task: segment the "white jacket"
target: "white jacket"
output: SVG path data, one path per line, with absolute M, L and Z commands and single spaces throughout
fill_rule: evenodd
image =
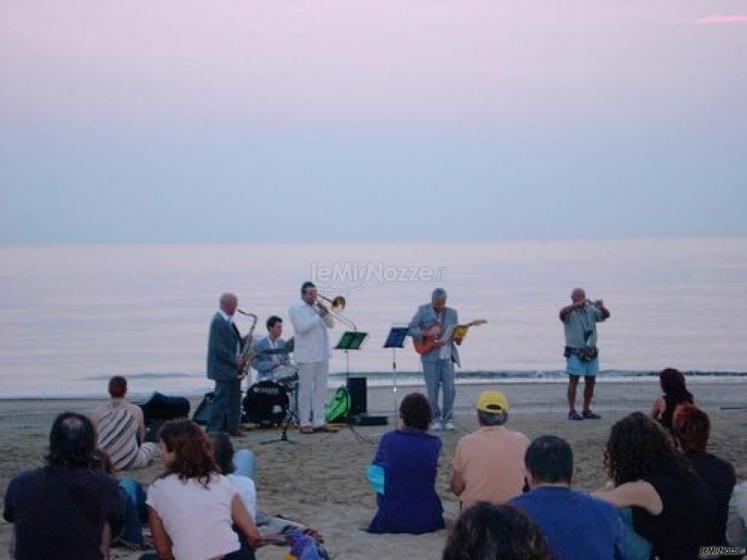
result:
M 334 326 L 332 315 L 328 313 L 323 319 L 319 314 L 314 306 L 308 305 L 304 300 L 300 300 L 289 308 L 289 314 L 294 330 L 294 360 L 298 363 L 322 362 L 328 360 L 330 356 L 328 336 L 327 330 Z

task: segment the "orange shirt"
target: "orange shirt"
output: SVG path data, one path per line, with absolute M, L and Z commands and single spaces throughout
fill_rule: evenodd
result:
M 508 429 L 504 426 L 483 426 L 475 432 L 461 438 L 458 443 L 452 467 L 461 474 L 466 484 L 465 490 L 460 496 L 463 510 L 478 501 L 485 501 L 498 505 L 522 493 L 526 473 L 524 459 L 525 453 L 530 441 L 525 435 Z

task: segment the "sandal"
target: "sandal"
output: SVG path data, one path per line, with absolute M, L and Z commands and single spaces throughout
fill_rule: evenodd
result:
M 568 419 L 574 421 L 580 421 L 584 419 L 584 417 L 575 410 L 571 410 L 568 414 Z
M 306 435 L 315 433 L 313 427 L 309 426 L 301 426 L 299 430 L 301 434 L 306 434 Z
M 582 413 L 582 417 L 585 419 L 593 419 L 591 420 L 601 419 L 601 416 L 593 412 L 589 409 L 590 410 L 584 410 Z

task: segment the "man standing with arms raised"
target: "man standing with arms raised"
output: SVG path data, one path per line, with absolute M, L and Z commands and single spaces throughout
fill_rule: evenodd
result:
M 431 428 L 435 431 L 455 429 L 453 418 L 453 406 L 455 395 L 455 378 L 454 363 L 459 364 L 459 357 L 456 344 L 462 341 L 451 336 L 453 329 L 459 324 L 456 310 L 446 307 L 447 293 L 443 288 L 433 290 L 431 303 L 420 306 L 409 324 L 409 333 L 415 341 L 420 342 L 426 337 L 436 338 L 433 349 L 421 356 L 428 399 L 432 409 L 434 419 Z M 443 410 L 438 405 L 439 390 L 443 387 Z
M 306 435 L 315 431 L 333 431 L 325 423 L 325 404 L 327 393 L 327 382 L 330 352 L 327 330 L 333 328 L 334 324 L 333 318 L 326 306 L 317 300 L 317 289 L 312 282 L 306 281 L 301 288 L 301 299 L 289 308 L 289 316 L 294 328 L 294 358 L 299 370 L 298 400 L 300 432 Z
M 211 321 L 207 357 L 207 377 L 215 381 L 214 396 L 210 406 L 207 432 L 223 431 L 237 437 L 244 434 L 239 427 L 241 400 L 241 379 L 239 375 L 244 364 L 241 359 L 242 341 L 239 331 L 233 322 L 233 317 L 238 306 L 238 298 L 233 294 L 224 292 L 219 301 L 220 308 Z
M 564 323 L 566 369 L 569 379 L 567 394 L 569 409 L 568 420 L 600 419 L 599 415 L 595 414 L 590 408 L 595 384 L 595 378 L 599 370 L 596 323 L 604 321 L 611 316 L 601 299 L 590 303 L 586 298 L 585 291 L 581 288 L 575 288 L 571 294 L 572 303 L 562 308 L 559 313 L 559 318 Z M 580 376 L 584 376 L 584 389 L 582 414 L 578 413 L 575 408 L 576 392 Z

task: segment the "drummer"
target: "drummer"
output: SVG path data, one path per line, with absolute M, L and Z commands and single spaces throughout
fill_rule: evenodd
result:
M 269 380 L 276 381 L 276 374 L 283 369 L 281 366 L 288 366 L 290 363 L 289 355 L 290 347 L 286 348 L 287 342 L 281 338 L 283 327 L 283 322 L 280 317 L 273 315 L 266 320 L 266 325 L 269 335 L 261 339 L 256 342 L 254 347 L 257 353 L 256 357 L 252 363 L 252 367 L 257 371 L 257 381 Z

